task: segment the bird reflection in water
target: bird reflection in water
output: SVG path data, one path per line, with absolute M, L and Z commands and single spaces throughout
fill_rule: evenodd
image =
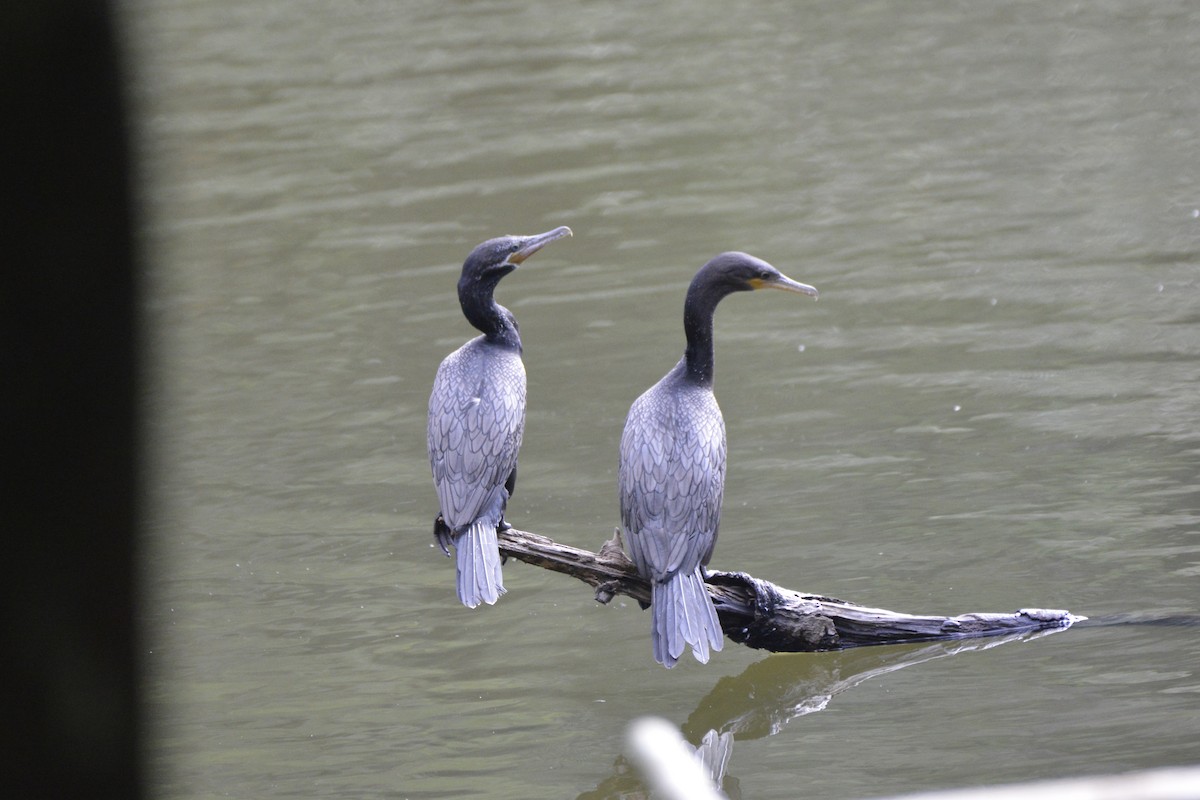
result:
M 1024 642 L 1062 632 L 1066 627 L 987 638 L 918 645 L 898 645 L 885 648 L 861 648 L 825 653 L 773 654 L 748 666 L 740 675 L 721 677 L 690 714 L 680 729 L 685 739 L 699 750 L 718 744 L 723 767 L 716 783 L 731 800 L 741 800 L 740 788 L 736 777 L 727 773 L 733 749 L 732 739 L 744 742 L 780 733 L 791 720 L 825 709 L 836 696 L 871 679 L 917 665 L 966 652 L 981 651 L 1016 642 Z M 650 796 L 647 787 L 625 756 L 617 756 L 611 774 L 593 790 L 579 795 L 577 800 L 628 800 Z

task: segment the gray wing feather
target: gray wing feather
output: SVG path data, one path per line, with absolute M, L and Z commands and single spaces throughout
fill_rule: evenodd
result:
M 712 392 L 696 388 L 668 391 L 663 380 L 638 398 L 631 407 L 620 445 L 619 493 L 623 526 L 631 557 L 644 576 L 662 582 L 679 573 L 689 574 L 710 558 L 718 531 L 725 476 L 726 450 L 724 423 Z
M 503 485 L 515 466 L 523 434 L 526 387 L 526 377 L 519 353 L 487 345 L 480 336 L 467 343 L 444 359 L 438 370 L 430 398 L 427 434 L 431 468 L 443 517 L 455 533 L 471 525 L 484 509 L 494 489 Z

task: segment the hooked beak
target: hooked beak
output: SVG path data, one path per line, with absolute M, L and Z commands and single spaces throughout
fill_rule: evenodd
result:
M 572 236 L 573 234 L 570 228 L 566 226 L 561 226 L 550 231 L 527 237 L 519 249 L 507 256 L 506 262 L 515 266 L 519 264 L 551 242 L 561 238 Z
M 818 298 L 818 290 L 813 286 L 795 281 L 782 274 L 778 274 L 772 278 L 752 280 L 751 283 L 755 289 L 768 288 L 803 294 L 814 298 Z

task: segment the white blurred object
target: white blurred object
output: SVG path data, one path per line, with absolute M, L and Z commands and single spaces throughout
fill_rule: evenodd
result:
M 710 779 L 709 770 L 717 766 L 723 774 L 727 762 L 733 734 L 725 734 L 719 737 L 712 731 L 698 752 L 685 741 L 677 728 L 665 720 L 654 717 L 642 717 L 632 722 L 626 735 L 631 757 L 643 774 L 653 791 L 665 800 L 727 800 Z

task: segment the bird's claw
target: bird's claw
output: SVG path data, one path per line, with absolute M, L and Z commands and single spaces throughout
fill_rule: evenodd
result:
M 502 533 L 511 530 L 513 526 L 502 517 L 497 525 L 497 532 Z M 501 564 L 504 565 L 507 563 L 507 556 L 502 553 L 501 556 Z
M 445 522 L 443 516 L 439 514 L 434 521 L 434 528 L 433 532 L 435 540 L 444 554 L 450 558 L 450 546 L 453 540 L 451 531 Z

